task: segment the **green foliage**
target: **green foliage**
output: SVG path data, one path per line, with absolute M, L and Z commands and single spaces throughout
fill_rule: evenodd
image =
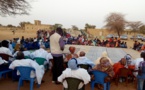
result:
M 139 31 L 141 32 L 139 33 L 145 34 L 145 25 L 143 25 L 141 26 Z
M 10 24 L 8 24 L 7 27 L 16 27 Z
M 91 25 L 87 23 L 85 25 L 85 29 L 95 29 L 97 27 L 95 25 Z
M 63 28 L 61 27 L 64 25 L 60 24 L 55 24 L 50 27 L 51 30 L 55 30 L 59 27 Z
M 79 30 L 79 28 L 77 26 L 73 25 L 72 24 L 72 29 L 75 30 Z
M 25 26 L 25 24 L 32 24 L 29 22 L 20 22 L 19 25 L 20 27 L 24 28 Z
M 139 21 L 135 21 L 137 22 L 128 22 L 127 25 L 134 33 L 134 34 L 139 31 L 141 26 L 144 25 Z

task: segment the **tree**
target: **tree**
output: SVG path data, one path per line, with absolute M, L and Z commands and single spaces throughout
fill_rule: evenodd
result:
M 110 13 L 105 20 L 106 24 L 105 26 L 108 30 L 112 30 L 116 32 L 118 34 L 119 38 L 120 36 L 122 32 L 122 30 L 123 32 L 125 27 L 126 21 L 124 18 L 124 15 L 120 13 Z
M 91 25 L 87 23 L 85 25 L 85 29 L 89 29 L 87 28 L 91 29 L 95 29 L 97 27 L 95 25 Z
M 79 30 L 79 29 L 76 25 L 72 25 L 72 30 Z
M 10 28 L 14 27 L 16 27 L 10 24 L 8 24 L 7 27 L 12 27 Z
M 20 22 L 19 25 L 22 29 L 23 28 L 25 27 L 25 24 L 32 24 L 29 22 Z
M 28 12 L 31 7 L 30 6 L 30 5 L 27 0 L 0 0 L 0 14 L 1 16 L 12 15 L 24 15 L 22 14 L 28 15 Z
M 61 27 L 64 25 L 60 24 L 55 24 L 50 27 L 51 30 L 55 30 L 59 27 L 63 28 Z
M 140 28 L 140 32 L 143 34 L 145 34 L 145 25 L 142 25 Z
M 134 33 L 135 35 L 135 32 L 139 31 L 140 28 L 143 24 L 139 21 L 135 21 L 137 22 L 128 22 L 127 25 Z
M 0 24 L 1 27 L 3 25 L 1 24 Z

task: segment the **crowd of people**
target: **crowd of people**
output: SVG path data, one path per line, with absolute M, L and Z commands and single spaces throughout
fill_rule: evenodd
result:
M 118 61 L 120 62 L 115 63 L 108 57 L 107 52 L 103 52 L 102 55 L 93 62 L 88 58 L 84 55 L 87 54 L 83 51 L 80 51 L 79 55 L 78 56 L 75 52 L 76 48 L 74 46 L 70 46 L 69 49 L 70 53 L 64 55 L 63 52 L 66 43 L 69 44 L 88 45 L 92 45 L 93 42 L 95 46 L 117 47 L 127 48 L 126 42 L 121 42 L 120 39 L 115 38 L 111 38 L 107 40 L 102 42 L 98 39 L 96 39 L 88 41 L 85 39 L 83 35 L 80 35 L 76 38 L 70 36 L 64 39 L 63 32 L 62 28 L 58 28 L 54 31 L 56 32 L 51 33 L 49 37 L 46 37 L 49 43 L 46 42 L 47 40 L 45 40 L 42 34 L 46 34 L 46 32 L 42 30 L 38 32 L 37 32 L 39 39 L 37 38 L 26 38 L 25 40 L 23 36 L 21 39 L 15 39 L 12 41 L 3 40 L 0 45 L 0 53 L 8 54 L 9 55 L 13 57 L 14 58 L 9 58 L 9 60 L 4 60 L 1 56 L 0 59 L 0 71 L 3 71 L 9 69 L 15 69 L 15 67 L 20 66 L 26 66 L 33 67 L 36 71 L 36 73 L 32 73 L 33 78 L 34 77 L 36 76 L 38 84 L 41 84 L 46 68 L 44 66 L 49 63 L 49 69 L 51 69 L 52 75 L 52 82 L 56 84 L 60 84 L 61 81 L 66 89 L 68 87 L 67 83 L 64 79 L 68 77 L 72 77 L 77 78 L 83 80 L 84 83 L 81 83 L 81 85 L 79 85 L 79 89 L 83 87 L 83 84 L 87 84 L 91 81 L 94 80 L 94 76 L 91 72 L 96 70 L 107 73 L 109 75 L 105 78 L 105 82 L 110 82 L 120 74 L 120 68 L 128 68 L 138 72 L 133 72 L 133 76 L 142 78 L 144 74 L 145 60 L 145 52 L 141 52 L 141 57 L 136 59 L 137 60 L 132 60 L 132 56 L 128 54 L 123 57 L 119 60 Z M 43 65 L 39 65 L 36 61 L 37 60 L 34 59 L 39 57 L 43 58 L 46 60 Z M 81 64 L 88 65 L 90 66 L 88 70 L 84 69 L 79 66 Z M 47 48 L 50 48 L 50 52 L 47 51 L 45 43 L 47 43 L 49 47 Z M 98 88 L 104 88 L 100 85 L 98 85 Z M 141 83 L 143 89 L 143 82 L 142 84 Z M 32 50 L 34 51 L 29 51 Z
M 122 41 L 118 38 L 114 38 L 114 37 L 106 39 L 107 40 L 102 40 L 102 41 L 98 38 L 88 40 L 85 36 L 81 35 L 78 35 L 78 37 L 71 37 L 73 36 L 68 37 L 65 39 L 64 40 L 66 43 L 67 44 L 82 45 L 98 46 L 109 47 L 114 47 L 127 48 L 127 42 Z
M 140 52 L 145 50 L 145 44 L 141 43 L 138 41 L 134 41 L 133 48 L 135 50 L 140 51 Z

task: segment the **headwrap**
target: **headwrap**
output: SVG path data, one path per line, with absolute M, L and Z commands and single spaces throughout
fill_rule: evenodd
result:
M 108 57 L 108 55 L 106 51 L 102 52 L 102 57 Z
M 120 62 L 122 65 L 126 65 L 126 59 L 124 58 L 123 57 L 120 61 Z
M 127 63 L 128 65 L 132 63 L 131 62 L 132 58 L 130 54 L 125 55 L 124 57 L 127 61 Z
M 131 58 L 131 55 L 128 54 L 123 57 L 127 60 L 131 60 L 132 56 Z
M 70 52 L 74 52 L 75 51 L 75 47 L 71 46 L 70 45 L 69 50 Z
M 79 69 L 78 68 L 77 60 L 74 58 L 73 58 L 69 60 L 68 63 L 68 68 L 72 69 L 73 70 Z

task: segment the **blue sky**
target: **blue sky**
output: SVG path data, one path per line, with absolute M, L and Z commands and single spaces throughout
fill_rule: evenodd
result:
M 140 21 L 143 23 L 145 23 L 145 0 L 33 0 L 33 2 L 30 2 L 32 8 L 30 12 L 30 15 L 26 16 L 27 15 L 19 16 L 10 16 L 4 17 L 0 16 L 0 24 L 5 25 L 9 24 L 16 25 L 16 26 L 20 24 L 18 23 L 24 21 L 30 21 L 28 22 L 34 23 L 34 20 L 42 20 L 40 21 L 44 24 L 52 24 L 59 23 L 63 25 L 63 27 L 67 28 L 71 28 L 72 25 L 75 25 L 80 28 L 84 28 L 84 27 L 86 23 L 94 25 L 96 25 L 97 28 L 102 28 L 105 24 L 105 22 L 104 22 L 107 15 L 113 12 L 117 12 L 121 13 L 125 15 L 125 19 L 129 21 Z

